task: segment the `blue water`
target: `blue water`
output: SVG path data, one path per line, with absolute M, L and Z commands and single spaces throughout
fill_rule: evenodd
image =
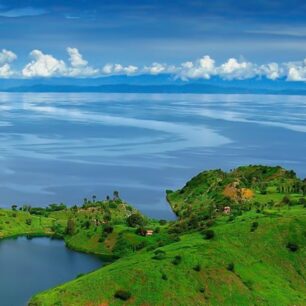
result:
M 177 189 L 188 179 L 203 169 L 220 168 L 227 170 L 242 164 L 263 164 L 280 165 L 294 170 L 302 177 L 306 177 L 306 97 L 297 96 L 233 95 L 131 94 L 44 93 L 14 94 L 0 93 L 0 202 L 1 206 L 9 206 L 13 203 L 22 204 L 44 205 L 54 202 L 64 202 L 68 204 L 82 203 L 82 199 L 95 194 L 99 198 L 103 198 L 114 190 L 119 190 L 123 198 L 151 216 L 163 218 L 171 218 L 172 214 L 165 200 L 165 189 Z
M 46 238 L 35 238 L 31 240 L 22 237 L 17 239 L 6 240 L 0 241 L 0 306 L 21 306 L 26 305 L 31 296 L 39 292 L 53 287 L 73 279 L 80 274 L 89 272 L 102 266 L 102 262 L 97 257 L 79 253 L 70 250 L 66 248 L 63 241 L 53 240 Z

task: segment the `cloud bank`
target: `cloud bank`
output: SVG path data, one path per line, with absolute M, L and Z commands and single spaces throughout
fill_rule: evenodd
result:
M 71 77 L 82 78 L 117 75 L 124 75 L 128 76 L 144 74 L 156 75 L 165 74 L 171 74 L 176 78 L 184 80 L 209 79 L 213 77 L 219 77 L 225 80 L 241 80 L 264 77 L 271 80 L 284 79 L 288 81 L 299 81 L 306 82 L 306 60 L 281 63 L 273 62 L 261 65 L 248 61 L 244 59 L 230 58 L 223 63 L 217 64 L 213 58 L 207 55 L 193 61 L 187 61 L 177 65 L 171 65 L 155 62 L 149 65 L 141 66 L 131 65 L 123 65 L 119 63 L 109 63 L 105 64 L 99 68 L 92 67 L 77 48 L 67 47 L 67 61 L 55 57 L 40 50 L 34 50 L 29 53 L 30 61 L 20 70 L 15 70 L 12 68 L 14 63 L 17 59 L 17 55 L 12 51 L 4 49 L 0 52 L 0 78 L 40 78 L 63 77 Z

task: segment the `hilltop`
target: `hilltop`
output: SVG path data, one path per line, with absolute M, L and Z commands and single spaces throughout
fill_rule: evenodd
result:
M 173 210 L 178 217 L 176 221 L 153 220 L 146 217 L 126 203 L 116 193 L 113 199 L 85 201 L 81 207 L 68 208 L 61 205 L 50 206 L 46 209 L 0 210 L 0 235 L 5 236 L 24 234 L 44 234 L 64 239 L 69 247 L 86 252 L 98 254 L 114 261 L 94 272 L 80 277 L 65 284 L 38 294 L 30 302 L 30 306 L 49 305 L 263 305 L 306 305 L 306 265 L 305 260 L 306 252 L 306 181 L 298 178 L 294 172 L 279 167 L 255 166 L 251 165 L 237 168 L 227 172 L 220 170 L 205 171 L 190 180 L 183 188 L 176 191 L 167 191 L 167 198 Z

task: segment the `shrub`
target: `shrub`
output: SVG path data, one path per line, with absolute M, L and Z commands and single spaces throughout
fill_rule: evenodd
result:
M 127 222 L 130 227 L 144 226 L 145 225 L 145 221 L 143 217 L 140 214 L 136 213 L 135 214 L 131 214 L 127 219 Z
M 128 300 L 131 296 L 131 293 L 129 291 L 121 290 L 117 290 L 114 295 L 114 297 L 120 299 L 124 301 Z
M 146 231 L 144 227 L 138 227 L 135 232 L 137 235 L 144 236 L 146 235 Z
M 103 226 L 103 232 L 107 234 L 109 234 L 113 232 L 113 227 L 110 225 L 107 224 Z
M 193 270 L 197 272 L 200 272 L 201 271 L 201 267 L 200 264 L 197 264 L 197 265 L 193 267 Z
M 166 254 L 163 250 L 157 250 L 153 253 L 156 254 L 151 258 L 157 260 L 161 260 L 165 258 Z
M 167 221 L 162 219 L 160 221 L 159 219 L 159 224 L 162 225 L 166 225 L 167 223 Z
M 164 273 L 162 273 L 162 279 L 164 280 L 168 280 L 168 278 L 166 274 Z
M 180 264 L 182 259 L 180 255 L 179 255 L 175 256 L 176 257 L 172 260 L 172 264 L 176 265 Z
M 252 223 L 251 228 L 251 232 L 253 232 L 257 229 L 259 224 L 258 225 L 258 221 L 257 223 L 256 221 Z
M 212 230 L 207 230 L 203 232 L 204 236 L 205 239 L 209 240 L 213 238 L 214 238 L 215 234 L 216 233 Z
M 213 226 L 215 222 L 213 221 L 215 220 L 210 219 L 206 222 L 206 226 L 209 227 Z
M 286 247 L 292 252 L 294 252 L 298 251 L 299 247 L 298 245 L 292 242 L 288 242 Z
M 27 225 L 31 225 L 32 223 L 32 219 L 28 218 L 27 220 L 26 218 L 26 223 Z
M 235 263 L 229 263 L 227 267 L 227 270 L 233 272 L 234 272 L 235 267 L 234 264 Z

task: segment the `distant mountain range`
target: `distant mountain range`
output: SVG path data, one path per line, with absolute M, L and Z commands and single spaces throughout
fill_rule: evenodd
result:
M 150 75 L 126 76 L 115 76 L 95 78 L 80 79 L 72 78 L 12 79 L 4 79 L 0 81 L 0 91 L 5 92 L 93 92 L 116 93 L 228 93 L 279 94 L 306 95 L 306 83 L 302 82 L 289 82 L 284 79 L 278 80 L 259 79 L 237 80 L 224 80 L 217 77 L 207 80 L 199 80 L 185 81 L 175 78 L 171 75 L 164 74 L 156 76 Z

